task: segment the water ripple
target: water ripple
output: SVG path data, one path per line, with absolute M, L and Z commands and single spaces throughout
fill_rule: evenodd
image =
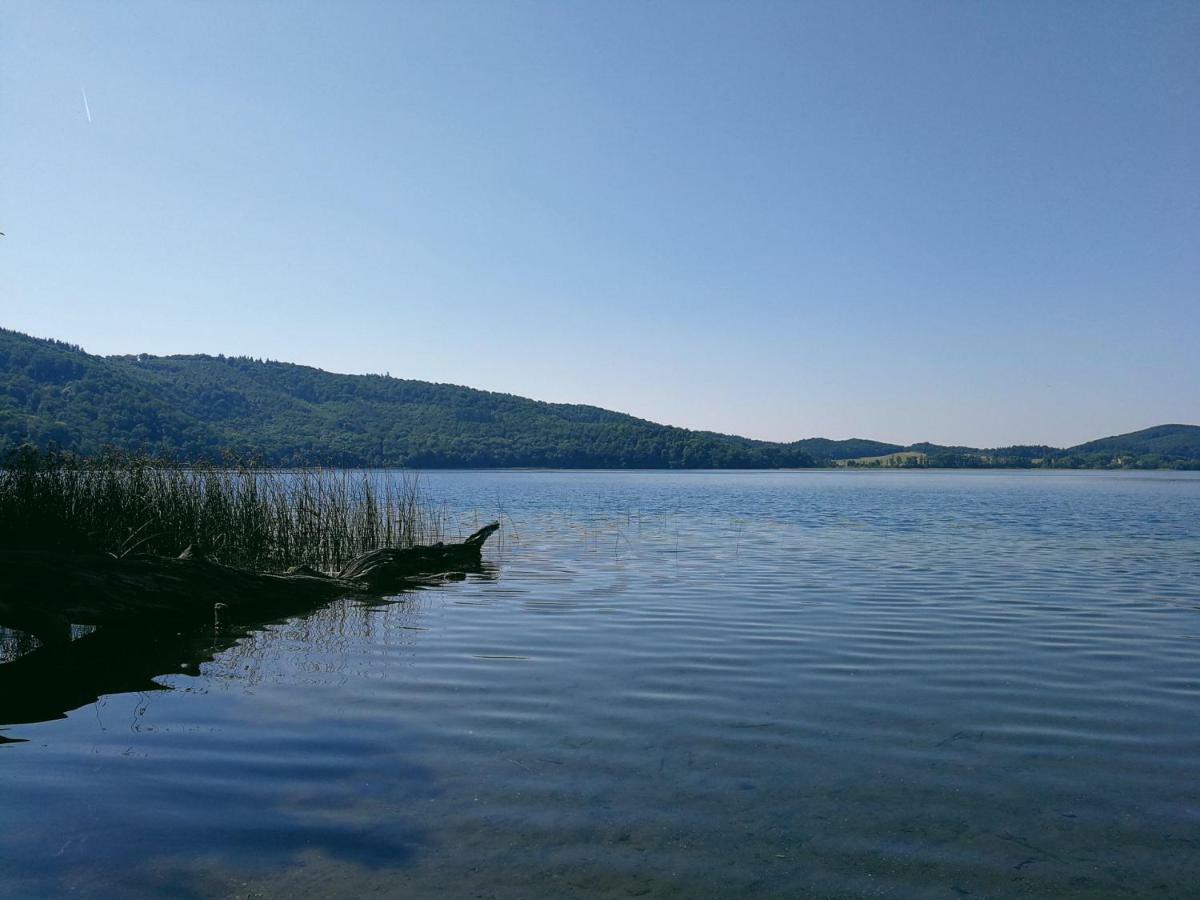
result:
M 489 514 L 484 498 L 501 498 L 511 533 L 493 551 L 499 579 L 477 578 L 375 607 L 346 603 L 251 634 L 191 675 L 162 678 L 169 691 L 107 697 L 59 722 L 11 729 L 29 743 L 0 745 L 0 775 L 11 822 L 0 838 L 8 892 L 19 894 L 382 894 L 484 896 L 1186 896 L 1200 878 L 1200 477 L 1023 473 L 434 473 L 426 482 L 467 525 Z

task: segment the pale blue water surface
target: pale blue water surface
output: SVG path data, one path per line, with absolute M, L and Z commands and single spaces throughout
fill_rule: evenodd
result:
M 0 894 L 21 896 L 266 895 L 517 897 L 585 895 L 670 897 L 817 896 L 1200 896 L 1200 476 L 1194 473 L 814 472 L 767 473 L 452 472 L 423 475 L 425 493 L 444 503 L 453 537 L 499 516 L 505 528 L 487 550 L 491 571 L 374 607 L 347 601 L 239 635 L 210 634 L 130 646 L 78 665 L 51 689 L 71 711 L 62 719 L 1 725 L 0 766 Z M 108 690 L 139 665 L 170 690 Z

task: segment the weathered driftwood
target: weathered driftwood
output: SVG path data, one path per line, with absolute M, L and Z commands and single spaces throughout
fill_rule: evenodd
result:
M 405 549 L 384 548 L 369 552 L 352 561 L 338 573 L 337 579 L 363 585 L 370 591 L 385 589 L 392 583 L 417 575 L 449 571 L 459 565 L 479 562 L 481 550 L 487 539 L 500 527 L 498 523 L 492 523 L 480 529 L 460 543 L 416 547 Z
M 175 559 L 155 557 L 63 556 L 29 551 L 0 552 L 0 624 L 31 633 L 45 644 L 69 640 L 71 625 L 140 627 L 162 621 L 210 621 L 218 609 L 234 615 L 246 610 L 265 611 L 298 603 L 316 603 L 351 594 L 387 594 L 419 578 L 478 566 L 483 545 L 499 526 L 496 522 L 481 529 L 462 542 L 410 548 L 375 550 L 353 561 L 334 577 L 303 569 L 280 575 L 254 572 L 221 565 L 189 549 Z

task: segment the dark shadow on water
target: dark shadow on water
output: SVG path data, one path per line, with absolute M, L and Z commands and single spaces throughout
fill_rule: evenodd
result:
M 67 713 L 110 694 L 167 690 L 152 679 L 158 676 L 187 672 L 189 668 L 211 660 L 219 652 L 233 645 L 247 630 L 226 627 L 215 633 L 213 627 L 192 627 L 186 631 L 168 632 L 133 629 L 102 629 L 70 643 L 44 646 L 11 662 L 0 665 L 0 724 L 9 725 L 36 723 L 65 717 Z
M 227 619 L 222 610 L 220 621 L 202 625 L 160 622 L 145 628 L 105 627 L 69 643 L 45 645 L 8 663 L 0 663 L 0 727 L 51 721 L 109 694 L 170 690 L 154 680 L 165 675 L 197 673 L 199 667 L 255 630 L 312 613 L 341 601 L 313 602 L 303 599 L 243 612 Z M 498 571 L 486 562 L 466 570 L 476 578 L 495 579 Z M 400 602 L 423 588 L 415 587 L 408 592 L 370 601 L 374 604 Z M 0 735 L 0 743 L 18 742 Z

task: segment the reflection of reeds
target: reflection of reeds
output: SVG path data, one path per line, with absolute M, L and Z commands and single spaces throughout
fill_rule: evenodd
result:
M 19 456 L 0 469 L 0 548 L 105 553 L 121 556 L 129 554 L 175 555 L 190 544 L 200 548 L 210 557 L 225 564 L 264 571 L 279 571 L 301 564 L 332 572 L 356 556 L 378 547 L 402 547 L 442 540 L 444 516 L 421 496 L 416 476 L 322 469 L 270 470 L 240 465 L 221 467 L 182 467 L 142 458 L 119 457 L 93 461 L 55 456 Z

